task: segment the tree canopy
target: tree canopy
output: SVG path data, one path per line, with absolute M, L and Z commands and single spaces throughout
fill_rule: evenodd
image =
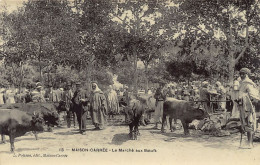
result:
M 259 25 L 260 7 L 259 0 L 201 0 L 197 1 L 191 0 L 159 1 L 155 0 L 143 1 L 126 0 L 122 2 L 115 2 L 111 0 L 76 0 L 72 1 L 62 0 L 44 0 L 38 1 L 28 0 L 18 10 L 8 13 L 4 9 L 1 13 L 1 37 L 2 43 L 0 51 L 1 59 L 4 59 L 4 63 L 1 67 L 11 72 L 1 76 L 1 84 L 14 83 L 19 86 L 38 81 L 48 84 L 67 82 L 98 80 L 103 85 L 113 84 L 110 72 L 118 75 L 118 81 L 124 84 L 134 86 L 136 91 L 139 85 L 145 83 L 147 91 L 149 82 L 176 81 L 183 78 L 188 79 L 195 74 L 210 78 L 217 77 L 226 80 L 232 81 L 234 71 L 246 66 L 256 73 L 259 66 Z M 143 61 L 144 68 L 137 68 L 137 61 Z M 35 78 L 28 78 L 30 74 Z

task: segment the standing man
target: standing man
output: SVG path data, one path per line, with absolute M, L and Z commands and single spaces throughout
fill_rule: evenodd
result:
M 239 81 L 240 83 L 241 79 L 237 73 L 234 77 L 233 88 L 233 89 L 231 93 L 231 100 L 237 100 L 239 97 L 239 84 L 240 86 Z M 234 102 L 234 104 L 231 115 L 232 115 L 231 118 L 236 118 L 238 119 L 240 115 L 239 114 L 238 106 L 236 102 Z
M 64 98 L 66 111 L 67 127 L 70 128 L 71 124 L 71 117 L 73 118 L 74 128 L 75 126 L 75 112 L 72 111 L 72 103 L 73 93 L 71 89 L 69 84 L 66 84 L 66 86 L 64 90 Z
M 125 87 L 125 90 L 123 94 L 124 99 L 128 106 L 129 104 L 129 92 L 128 87 Z
M 219 95 L 213 91 L 209 90 L 208 87 L 209 83 L 207 81 L 203 81 L 205 82 L 202 82 L 202 85 L 199 91 L 200 97 L 200 99 L 204 108 L 207 113 L 212 114 L 213 112 L 213 106 L 212 108 L 210 103 L 211 99 L 211 95 Z
M 9 84 L 8 88 L 5 92 L 5 99 L 7 104 L 11 104 L 15 103 L 15 96 L 16 94 L 15 89 L 13 85 Z
M 119 103 L 116 91 L 113 88 L 111 84 L 109 87 L 109 89 L 107 93 L 107 100 L 109 112 L 108 112 L 110 117 L 110 115 L 112 115 L 112 119 L 113 118 L 115 114 L 119 114 Z
M 158 127 L 158 123 L 162 122 L 163 110 L 163 104 L 166 98 L 166 96 L 163 92 L 163 90 L 164 84 L 162 83 L 161 82 L 159 87 L 156 91 L 154 97 L 156 100 L 155 107 L 156 105 L 155 109 L 155 113 L 154 117 L 155 127 L 153 128 L 158 129 L 159 129 Z
M 99 88 L 96 82 L 92 82 L 91 84 L 92 90 L 90 100 L 90 109 L 93 125 L 94 123 L 95 129 L 93 130 L 99 130 L 104 129 L 106 123 L 107 109 L 107 103 L 106 98 L 104 94 Z
M 64 100 L 64 92 L 63 87 L 62 89 L 61 87 L 57 89 L 55 93 L 56 95 L 56 100 L 55 98 L 56 102 L 60 103 L 59 102 L 63 100 Z
M 0 88 L 0 105 L 5 104 L 4 97 L 4 93 L 5 89 L 4 88 Z
M 219 93 L 218 99 L 220 101 L 222 101 L 218 103 L 218 108 L 222 110 L 225 110 L 226 112 L 226 90 L 218 80 L 216 83 L 216 88 L 218 95 Z
M 182 99 L 186 101 L 190 101 L 190 90 L 188 86 L 184 86 L 183 92 L 183 96 Z
M 32 102 L 46 102 L 46 101 L 43 94 L 42 89 L 42 87 L 40 83 L 37 83 L 36 90 L 37 91 L 33 91 L 32 94 Z
M 246 145 L 245 148 L 252 148 L 253 146 L 253 136 L 256 130 L 256 117 L 255 108 L 253 104 L 260 100 L 259 95 L 256 84 L 247 76 L 252 72 L 247 68 L 242 68 L 239 73 L 241 78 L 239 89 L 239 97 L 237 101 L 238 103 L 238 108 L 240 112 L 241 130 L 242 128 L 241 141 L 242 139 L 242 134 L 246 132 L 247 134 L 247 138 L 248 140 Z M 245 147 L 243 146 L 242 146 L 240 143 L 240 147 Z
M 170 97 L 174 98 L 175 96 L 175 92 L 174 85 L 169 85 L 168 87 L 167 96 Z
M 81 89 L 81 83 L 76 83 L 76 91 L 75 91 L 72 99 L 73 109 L 73 110 L 76 114 L 79 126 L 80 133 L 83 135 L 86 135 L 85 130 L 86 132 L 87 113 L 88 109 L 87 102 L 87 95 L 85 91 Z

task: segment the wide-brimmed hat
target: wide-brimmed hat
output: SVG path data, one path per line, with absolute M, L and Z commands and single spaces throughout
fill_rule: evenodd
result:
M 216 85 L 220 86 L 222 84 L 218 81 L 217 80 Z
M 203 86 L 210 84 L 206 81 L 203 81 L 202 83 L 202 87 Z
M 91 84 L 96 83 L 94 84 L 98 84 L 97 81 L 91 81 Z
M 247 68 L 243 68 L 238 72 L 243 73 L 250 74 L 252 72 Z
M 42 86 L 41 82 L 38 82 L 34 85 L 38 86 Z

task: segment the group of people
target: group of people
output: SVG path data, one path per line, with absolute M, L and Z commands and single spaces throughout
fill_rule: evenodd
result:
M 243 131 L 247 133 L 249 147 L 251 147 L 254 133 L 256 130 L 256 123 L 255 104 L 260 100 L 259 95 L 259 91 L 255 83 L 249 78 L 250 70 L 246 68 L 242 68 L 239 73 L 240 76 L 236 75 L 233 84 L 224 86 L 218 81 L 213 84 L 206 81 L 199 83 L 193 82 L 188 85 L 186 84 L 179 84 L 166 85 L 162 83 L 155 92 L 150 90 L 150 94 L 156 99 L 154 121 L 156 129 L 161 120 L 163 112 L 163 104 L 167 96 L 181 100 L 192 101 L 200 103 L 209 114 L 213 114 L 215 109 L 232 112 L 232 116 L 239 118 L 241 122 Z M 124 99 L 120 100 L 118 99 L 120 94 L 110 85 L 105 93 L 99 88 L 97 82 L 91 82 L 91 91 L 83 89 L 81 83 L 76 83 L 76 88 L 74 91 L 71 85 L 67 85 L 63 88 L 59 88 L 54 90 L 51 88 L 44 90 L 41 83 L 36 83 L 36 89 L 24 90 L 18 94 L 15 88 L 8 87 L 7 89 L 1 88 L 0 91 L 0 104 L 20 102 L 28 103 L 29 102 L 64 102 L 64 108 L 67 113 L 67 122 L 69 126 L 72 118 L 74 122 L 75 127 L 75 119 L 77 117 L 80 133 L 86 134 L 87 117 L 91 117 L 95 130 L 99 130 L 104 128 L 106 124 L 107 115 L 120 114 L 120 106 L 127 106 L 130 98 L 129 96 L 131 92 L 126 87 L 121 94 Z
M 42 87 L 40 84 L 41 83 L 36 83 L 36 87 L 33 89 L 28 90 L 30 89 L 23 88 L 19 90 L 20 89 L 13 87 L 15 86 L 10 85 L 9 84 L 7 88 L 2 87 L 0 90 L 0 105 L 3 104 L 21 103 L 36 102 L 44 102 L 47 100 L 45 99 L 43 94 Z
M 164 96 L 164 98 L 169 97 L 171 97 L 180 100 L 192 101 L 202 103 L 205 109 L 208 113 L 212 113 L 216 110 L 221 110 L 226 111 L 224 110 L 232 111 L 232 107 L 231 107 L 225 103 L 229 102 L 232 94 L 231 89 L 229 86 L 224 87 L 219 81 L 217 81 L 213 84 L 211 84 L 207 81 L 197 83 L 193 82 L 192 81 L 189 85 L 185 84 L 179 84 L 165 85 L 162 83 L 155 93 L 155 98 L 159 101 L 164 100 L 160 97 Z M 158 98 L 156 97 L 161 96 Z
M 243 68 L 239 71 L 239 75 L 235 75 L 235 79 L 232 85 L 227 85 L 225 87 L 218 81 L 211 85 L 208 81 L 204 81 L 199 85 L 182 86 L 174 85 L 166 87 L 162 83 L 157 90 L 154 96 L 156 100 L 155 118 L 155 128 L 157 128 L 158 123 L 160 123 L 163 112 L 163 103 L 167 97 L 172 97 L 180 100 L 193 101 L 200 104 L 204 109 L 204 110 L 210 114 L 213 114 L 215 109 L 222 110 L 222 112 L 230 111 L 232 115 L 231 117 L 240 118 L 242 132 L 247 134 L 248 141 L 245 145 L 240 147 L 252 148 L 253 144 L 253 136 L 256 130 L 256 115 L 255 108 L 259 103 L 260 99 L 259 90 L 257 86 L 250 78 L 251 71 L 247 68 Z
M 93 125 L 95 126 L 95 130 L 99 130 L 104 128 L 106 121 L 106 115 L 111 111 L 118 113 L 119 111 L 119 102 L 115 90 L 110 86 L 109 90 L 105 93 L 98 87 L 97 82 L 92 82 L 90 91 L 83 89 L 81 83 L 75 83 L 75 90 L 73 90 L 71 85 L 67 84 L 64 88 L 59 88 L 55 89 L 55 90 L 51 87 L 44 89 L 39 81 L 34 89 L 22 89 L 20 93 L 14 88 L 8 87 L 7 89 L 3 88 L 1 90 L 0 100 L 0 104 L 24 103 L 37 102 L 42 102 L 40 103 L 48 102 L 62 104 L 62 108 L 58 110 L 61 117 L 65 112 L 68 126 L 72 125 L 71 124 L 71 120 L 74 121 L 74 127 L 75 125 L 75 119 L 77 118 L 79 129 L 82 134 L 85 134 L 86 130 L 86 125 L 88 115 L 92 118 Z
M 235 75 L 235 79 L 233 83 L 231 84 L 226 84 L 224 85 L 219 81 L 212 82 L 208 81 L 194 81 L 189 83 L 189 86 L 187 83 L 177 84 L 171 84 L 169 85 L 162 83 L 155 93 L 161 92 L 165 97 L 171 97 L 180 100 L 192 101 L 194 102 L 201 103 L 205 109 L 208 113 L 213 113 L 218 110 L 231 112 L 237 115 L 237 111 L 233 112 L 238 107 L 231 101 L 237 99 L 238 95 L 238 91 L 239 81 L 241 81 L 241 77 L 237 75 Z
M 95 126 L 94 130 L 100 130 L 105 128 L 106 123 L 107 115 L 112 112 L 119 112 L 119 104 L 115 90 L 110 86 L 108 90 L 104 92 L 99 88 L 97 82 L 91 82 L 91 91 L 83 89 L 81 83 L 76 83 L 76 88 L 74 92 L 68 87 L 64 89 L 64 91 L 62 94 L 61 101 L 64 102 L 65 111 L 67 112 L 67 123 L 70 128 L 70 123 L 72 118 L 75 126 L 75 116 L 78 122 L 79 128 L 81 134 L 85 135 L 86 133 L 87 117 L 91 117 L 93 125 Z

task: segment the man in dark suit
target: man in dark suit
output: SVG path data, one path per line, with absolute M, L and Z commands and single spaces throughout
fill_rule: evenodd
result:
M 87 93 L 82 89 L 81 88 L 81 83 L 77 83 L 76 86 L 76 91 L 75 91 L 72 99 L 73 109 L 73 110 L 76 114 L 79 126 L 80 133 L 84 135 L 85 135 L 87 118 L 88 108 L 88 104 Z

